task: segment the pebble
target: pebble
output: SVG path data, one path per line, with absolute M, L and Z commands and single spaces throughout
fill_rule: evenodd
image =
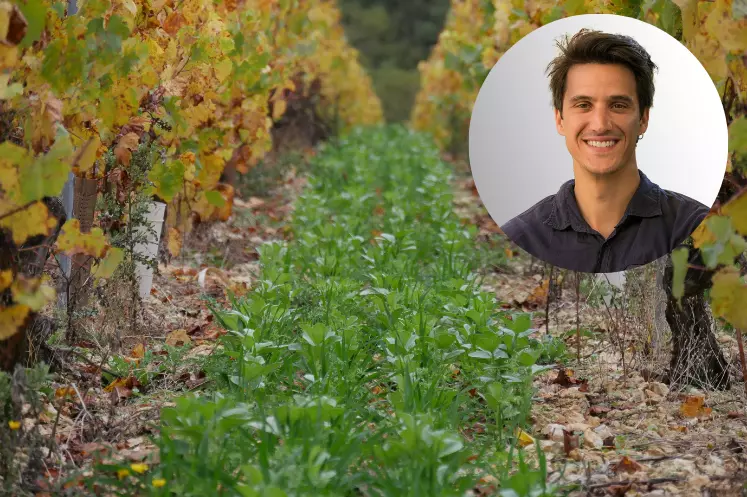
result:
M 565 427 L 559 424 L 548 424 L 545 428 L 542 433 L 548 436 L 551 441 L 564 441 L 564 435 L 563 431 Z
M 603 440 L 598 434 L 588 428 L 584 433 L 584 445 L 588 447 L 598 449 L 603 447 Z

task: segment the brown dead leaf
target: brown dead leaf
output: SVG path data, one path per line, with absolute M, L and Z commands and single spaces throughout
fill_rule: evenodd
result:
M 563 429 L 563 435 L 564 451 L 567 456 L 570 456 L 571 452 L 579 447 L 579 435 L 573 435 L 570 431 Z
M 588 412 L 589 415 L 594 416 L 602 417 L 604 416 L 611 411 L 611 408 L 599 405 L 594 405 L 596 406 L 591 406 Z
M 114 152 L 116 157 L 121 164 L 128 166 L 130 162 L 133 150 L 137 149 L 140 137 L 135 132 L 130 132 L 120 138 L 115 148 Z
M 129 398 L 132 394 L 132 389 L 118 386 L 116 386 L 111 390 L 110 394 L 110 398 L 111 402 L 115 405 L 119 403 L 119 401 L 125 399 Z
M 192 349 L 187 353 L 186 358 L 192 358 L 200 356 L 207 356 L 211 353 L 214 348 L 214 345 L 208 344 L 202 344 L 197 346 Z
M 112 392 L 116 388 L 131 389 L 140 385 L 136 378 L 130 376 L 126 378 L 118 378 L 105 387 L 104 390 L 106 392 Z
M 170 346 L 177 347 L 187 344 L 191 343 L 191 339 L 187 333 L 185 329 L 178 329 L 171 332 L 166 336 L 165 343 Z
M 56 389 L 55 392 L 55 398 L 60 399 L 69 396 L 73 396 L 75 392 L 73 388 L 65 386 L 66 387 L 61 387 Z
M 706 417 L 710 416 L 712 412 L 712 408 L 706 407 L 704 405 L 705 398 L 701 396 L 687 396 L 680 406 L 680 413 L 685 417 L 693 418 L 696 417 Z
M 134 116 L 130 118 L 128 123 L 123 126 L 120 130 L 120 135 L 125 135 L 131 132 L 136 134 L 141 138 L 146 131 L 148 131 L 145 126 L 149 127 L 150 119 L 144 116 Z
M 574 371 L 569 369 L 561 369 L 557 376 L 552 383 L 561 385 L 561 387 L 566 388 L 579 385 L 582 387 L 588 383 L 587 379 L 574 378 Z M 582 390 L 580 387 L 579 391 L 587 391 L 589 388 Z
M 144 442 L 145 442 L 145 437 L 140 436 L 138 437 L 131 438 L 126 440 L 126 446 L 130 448 L 134 448 L 140 445 Z
M 137 358 L 139 359 L 144 357 L 145 351 L 145 347 L 142 343 L 138 343 L 140 344 L 135 345 L 130 353 L 130 357 Z
M 179 12 L 175 11 L 168 15 L 168 16 L 163 23 L 162 28 L 171 36 L 175 36 L 181 27 L 183 25 L 187 22 L 185 17 Z
M 624 497 L 629 490 L 633 487 L 631 482 L 628 483 L 623 485 L 612 485 L 607 488 L 608 493 L 613 497 Z
M 538 306 L 544 304 L 547 298 L 549 289 L 549 279 L 545 279 L 534 289 L 525 302 L 527 305 L 534 306 Z
M 78 447 L 78 449 L 82 454 L 86 455 L 90 455 L 96 452 L 103 451 L 107 449 L 105 445 L 95 442 L 90 442 Z
M 567 388 L 577 383 L 577 379 L 571 377 L 574 375 L 573 370 L 561 369 L 558 374 L 556 378 L 551 382 L 554 384 L 558 384 L 562 387 Z
M 23 14 L 17 6 L 13 4 L 8 23 L 5 39 L 10 45 L 18 45 L 26 35 L 28 24 Z
M 612 470 L 616 473 L 625 472 L 630 473 L 634 473 L 643 470 L 644 466 L 636 461 L 632 459 L 627 456 L 623 456 L 621 460 L 615 463 L 610 466 Z

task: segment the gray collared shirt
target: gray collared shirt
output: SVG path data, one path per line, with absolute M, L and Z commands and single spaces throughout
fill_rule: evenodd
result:
M 501 228 L 511 241 L 535 257 L 562 268 L 585 272 L 604 273 L 621 271 L 649 263 L 665 255 L 684 242 L 703 220 L 709 211 L 708 207 L 693 199 L 681 194 L 662 189 L 650 180 L 639 170 L 641 181 L 623 216 L 607 239 L 590 227 L 581 214 L 576 201 L 574 191 L 575 179 L 564 183 L 556 194 L 547 197 L 526 211 L 507 222 Z

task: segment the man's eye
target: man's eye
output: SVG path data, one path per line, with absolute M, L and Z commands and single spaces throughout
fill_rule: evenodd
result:
M 622 103 L 617 103 L 612 106 L 619 109 L 623 109 L 627 107 L 628 106 Z

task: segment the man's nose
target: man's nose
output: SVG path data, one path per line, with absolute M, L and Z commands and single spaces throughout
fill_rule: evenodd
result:
M 608 131 L 612 128 L 612 122 L 610 109 L 606 106 L 597 106 L 592 111 L 589 124 L 592 129 L 597 132 Z

